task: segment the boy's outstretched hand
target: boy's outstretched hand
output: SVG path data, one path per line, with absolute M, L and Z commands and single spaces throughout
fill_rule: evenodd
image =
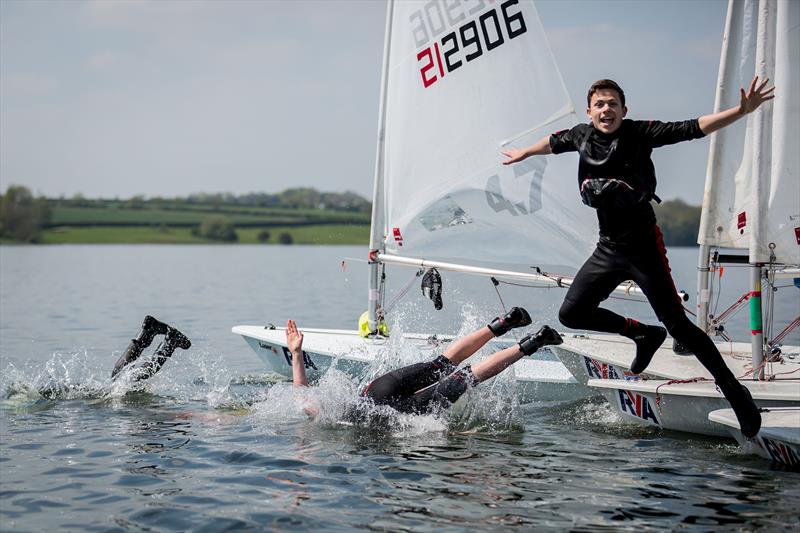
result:
M 741 114 L 748 114 L 755 110 L 764 102 L 773 99 L 775 86 L 765 89 L 769 81 L 769 78 L 765 78 L 762 83 L 758 84 L 759 77 L 757 76 L 752 80 L 749 89 L 746 93 L 744 88 L 740 88 L 740 105 L 739 110 Z
M 502 165 L 509 165 L 521 161 L 525 159 L 527 155 L 525 150 L 519 149 L 512 149 L 500 152 L 509 159 L 502 160 Z
M 297 353 L 302 352 L 303 333 L 298 330 L 295 321 L 290 319 L 287 323 L 287 326 L 285 331 L 288 349 L 293 353 Z

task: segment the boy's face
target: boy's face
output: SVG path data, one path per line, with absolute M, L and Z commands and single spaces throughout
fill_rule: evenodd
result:
M 627 113 L 627 108 L 621 105 L 619 95 L 617 91 L 613 89 L 599 89 L 591 96 L 590 105 L 587 109 L 587 114 L 591 120 L 595 128 L 604 133 L 612 133 L 618 129 Z

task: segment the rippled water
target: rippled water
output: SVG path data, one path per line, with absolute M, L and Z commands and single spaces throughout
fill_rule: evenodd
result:
M 354 260 L 341 267 L 342 257 L 363 255 L 360 248 L 252 247 L 66 246 L 62 247 L 3 247 L 0 255 L 0 355 L 2 366 L 2 401 L 0 405 L 0 530 L 159 530 L 296 529 L 462 530 L 472 527 L 599 530 L 737 527 L 796 530 L 800 474 L 741 453 L 735 443 L 621 424 L 603 401 L 518 405 L 508 375 L 497 386 L 472 393 L 445 417 L 405 417 L 388 429 L 353 427 L 331 416 L 309 423 L 292 388 L 265 375 L 245 343 L 229 332 L 232 324 L 280 322 L 291 316 L 306 326 L 351 328 L 365 304 L 366 268 Z M 109 370 L 148 311 L 182 328 L 195 343 L 189 352 L 177 352 L 160 373 L 141 388 L 109 381 Z M 436 315 L 414 288 L 397 312 L 412 326 L 432 324 L 452 334 L 498 312 L 493 287 L 460 286 L 445 276 L 445 304 L 450 314 Z M 334 371 L 313 391 L 332 407 L 346 403 L 358 384 Z M 545 291 L 518 302 L 536 310 L 536 320 L 552 322 L 563 292 Z M 670 254 L 680 287 L 693 282 L 694 251 L 677 249 Z M 503 288 L 503 299 L 524 298 Z M 402 270 L 396 277 L 404 283 L 411 274 Z M 647 319 L 647 308 L 632 313 Z M 797 301 L 790 299 L 786 310 L 791 313 Z

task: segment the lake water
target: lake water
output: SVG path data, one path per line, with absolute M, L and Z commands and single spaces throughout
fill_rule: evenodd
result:
M 245 342 L 230 332 L 231 325 L 281 323 L 292 317 L 303 327 L 353 328 L 367 301 L 364 247 L 192 246 L 5 246 L 0 249 L 0 367 L 3 373 L 0 418 L 0 529 L 6 531 L 76 530 L 85 531 L 140 531 L 270 529 L 462 531 L 468 528 L 614 530 L 717 528 L 797 530 L 800 474 L 741 453 L 735 443 L 621 424 L 602 400 L 517 405 L 512 385 L 491 400 L 506 408 L 486 411 L 466 425 L 458 418 L 409 417 L 399 426 L 381 432 L 327 421 L 309 422 L 299 410 L 291 388 L 266 374 Z M 495 289 L 486 279 L 461 280 L 445 274 L 445 310 L 438 314 L 422 295 L 411 270 L 391 271 L 390 299 L 410 279 L 414 285 L 392 314 L 392 329 L 462 333 L 498 314 L 501 308 Z M 194 342 L 189 352 L 178 351 L 142 390 L 110 382 L 109 371 L 147 313 L 181 328 Z M 554 323 L 563 292 L 499 286 L 505 305 L 526 305 L 537 323 Z M 694 294 L 696 249 L 669 250 L 677 285 Z M 784 323 L 800 312 L 796 288 L 780 290 L 776 309 Z M 331 398 L 355 386 L 349 378 L 332 372 L 318 389 Z M 646 305 L 614 300 L 608 304 L 644 320 L 653 320 Z M 747 279 L 743 271 L 728 269 L 722 301 L 735 295 L 734 281 Z M 737 339 L 746 340 L 746 309 L 727 328 Z M 462 411 L 483 397 L 469 396 Z M 53 393 L 50 399 L 37 395 L 45 387 Z

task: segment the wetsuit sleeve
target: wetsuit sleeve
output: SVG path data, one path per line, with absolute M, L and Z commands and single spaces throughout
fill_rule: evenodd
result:
M 586 124 L 579 124 L 570 129 L 558 131 L 550 136 L 549 143 L 553 154 L 558 154 L 571 151 L 576 151 L 579 149 L 579 145 L 583 136 L 581 132 L 585 130 Z
M 671 122 L 649 121 L 642 121 L 638 123 L 641 135 L 645 138 L 651 147 L 658 147 L 673 144 L 680 142 L 704 137 L 705 135 L 700 128 L 698 119 L 685 120 L 687 121 Z

